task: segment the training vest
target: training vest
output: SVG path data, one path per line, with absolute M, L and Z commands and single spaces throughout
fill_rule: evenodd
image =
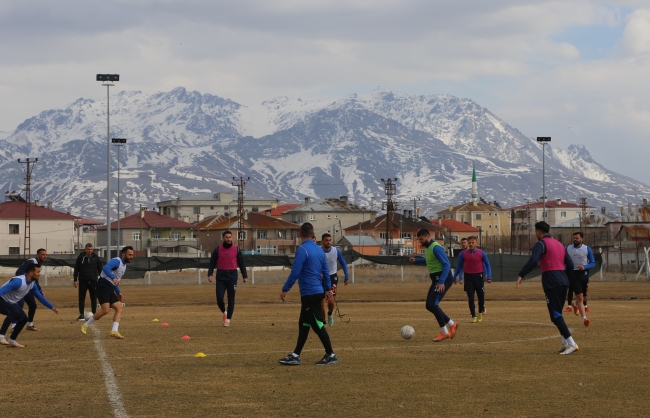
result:
M 588 254 L 588 246 L 583 244 L 581 246 L 576 248 L 574 245 L 571 245 L 566 248 L 567 252 L 572 260 L 574 264 L 574 270 L 579 270 L 578 266 L 581 265 L 585 266 L 589 263 Z
M 5 301 L 12 304 L 16 304 L 19 302 L 30 292 L 34 285 L 35 281 L 28 282 L 25 275 L 15 277 L 22 281 L 21 287 L 6 294 L 2 296 Z M 9 281 L 3 285 L 3 287 L 7 285 Z
M 330 274 L 330 276 L 331 276 L 336 274 L 338 270 L 338 257 L 339 251 L 336 247 L 331 247 L 329 252 L 324 251 L 326 260 Z
M 217 270 L 236 270 L 238 266 L 237 260 L 238 252 L 238 247 L 234 245 L 231 245 L 230 248 L 225 248 L 223 244 L 218 247 L 217 256 L 218 254 L 217 265 Z
M 431 244 L 426 248 L 425 253 L 425 258 L 427 267 L 430 273 L 438 273 L 442 272 L 443 266 L 441 262 L 435 255 L 433 251 L 435 246 L 441 246 L 434 239 Z
M 116 257 L 109 261 L 109 263 L 113 261 L 114 260 L 118 260 L 120 265 L 116 268 L 112 270 L 113 275 L 119 280 L 121 280 L 121 279 L 124 274 L 126 270 L 126 265 L 121 258 L 122 257 Z M 100 278 L 102 278 L 109 282 L 111 285 L 115 286 L 115 285 L 113 281 L 114 280 L 109 277 L 102 271 L 100 275 Z
M 541 269 L 543 273 L 549 271 L 565 270 L 565 263 L 564 263 L 566 251 L 565 247 L 558 241 L 548 236 L 541 238 L 546 247 L 546 251 L 544 255 L 543 254 L 540 263 Z
M 463 257 L 464 261 L 463 266 L 463 272 L 466 274 L 478 274 L 484 272 L 483 261 L 482 257 L 483 253 L 481 249 L 476 249 L 473 253 L 468 249 L 463 252 Z

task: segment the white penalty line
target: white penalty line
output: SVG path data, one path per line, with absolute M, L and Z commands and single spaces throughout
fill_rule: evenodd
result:
M 103 371 L 104 378 L 108 396 L 109 403 L 113 409 L 114 416 L 117 418 L 128 418 L 128 415 L 123 404 L 117 383 L 116 382 L 113 369 L 103 348 L 100 338 L 100 331 L 96 326 L 91 327 L 94 334 L 94 344 L 99 356 Z

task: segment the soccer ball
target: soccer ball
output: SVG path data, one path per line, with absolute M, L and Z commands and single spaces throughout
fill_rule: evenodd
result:
M 411 339 L 415 335 L 415 331 L 413 327 L 409 325 L 406 325 L 400 329 L 400 334 L 404 339 Z
M 91 312 L 86 312 L 84 313 L 84 317 L 86 320 L 91 319 L 89 318 L 93 316 L 93 313 Z

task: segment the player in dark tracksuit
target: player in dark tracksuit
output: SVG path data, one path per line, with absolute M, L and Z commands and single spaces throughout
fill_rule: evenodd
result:
M 529 273 L 540 263 L 542 272 L 542 284 L 546 297 L 547 305 L 551 320 L 556 326 L 562 336 L 562 345 L 558 353 L 565 355 L 578 351 L 578 347 L 572 337 L 569 329 L 564 320 L 562 312 L 569 285 L 567 271 L 572 272 L 574 267 L 573 263 L 564 246 L 549 235 L 550 227 L 547 223 L 542 221 L 535 224 L 535 230 L 538 241 L 533 248 L 531 257 L 519 274 L 516 286 L 518 288 L 525 275 Z
M 34 319 L 37 308 L 36 299 L 33 293 L 29 292 L 18 305 L 22 309 L 26 303 L 28 307 L 28 320 L 26 329 L 30 331 L 39 331 L 41 330 L 34 325 Z M 15 276 L 20 276 L 24 275 L 28 266 L 32 264 L 38 264 L 42 266 L 48 258 L 46 250 L 41 248 L 37 250 L 36 258 L 31 258 L 25 261 L 18 269 L 15 274 Z M 41 294 L 42 290 L 37 280 L 35 284 Z
M 243 256 L 241 249 L 233 244 L 231 231 L 225 231 L 222 236 L 223 240 L 222 245 L 216 247 L 212 254 L 209 266 L 208 275 L 208 281 L 212 282 L 214 268 L 217 267 L 216 282 L 216 299 L 218 307 L 222 313 L 222 325 L 229 328 L 235 306 L 235 295 L 238 279 L 237 268 L 239 268 L 243 278 L 243 282 L 247 283 L 247 272 Z M 224 301 L 224 296 L 227 291 L 228 297 L 228 305 L 227 310 Z

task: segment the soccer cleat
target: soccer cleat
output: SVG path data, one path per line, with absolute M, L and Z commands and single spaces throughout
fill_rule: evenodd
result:
M 445 334 L 441 332 L 431 341 L 435 342 L 439 342 L 443 340 L 451 338 L 450 334 L 449 333 Z
M 223 324 L 224 327 L 228 327 L 230 326 L 230 322 L 232 322 L 228 319 L 226 319 Z
M 84 321 L 85 319 L 83 314 L 80 314 L 78 318 L 77 317 L 77 321 Z
M 561 354 L 568 348 L 570 347 L 567 345 L 561 345 L 560 349 L 558 350 L 558 354 Z
M 477 318 L 478 322 L 480 323 L 482 320 L 482 313 L 478 313 Z
M 331 315 L 329 315 L 328 318 L 328 326 L 330 326 L 330 327 L 334 325 L 334 317 Z
M 591 312 L 591 311 L 586 305 L 585 308 L 585 312 Z
M 569 355 L 575 352 L 579 351 L 579 348 L 576 344 L 575 346 L 571 346 L 567 347 L 564 351 L 559 354 L 561 355 Z
M 124 339 L 124 337 L 117 331 L 112 331 L 110 335 L 112 337 L 116 339 Z
M 300 360 L 300 356 L 297 356 L 292 353 L 290 353 L 284 358 L 278 360 L 279 363 L 285 365 L 299 365 L 301 364 Z
M 579 316 L 579 310 L 578 306 L 574 304 L 573 307 L 573 311 L 576 316 Z
M 585 327 L 589 327 L 590 326 L 590 322 L 588 318 L 584 318 L 583 323 Z
M 3 337 L 1 338 L 0 339 L 0 345 L 7 345 L 9 344 L 5 338 Z
M 26 329 L 30 331 L 40 331 L 40 329 L 35 326 L 26 326 Z
M 8 348 L 25 348 L 25 346 L 15 341 L 11 342 L 7 342 L 9 343 L 5 346 Z
M 227 320 L 227 313 L 223 313 L 222 318 L 222 325 L 226 326 L 225 324 Z
M 338 360 L 335 354 L 333 353 L 330 355 L 325 354 L 323 358 L 319 361 L 314 364 L 318 365 L 323 365 L 338 364 Z
M 84 324 L 85 325 L 82 325 L 81 329 L 81 333 L 85 335 L 87 334 L 88 326 Z
M 449 334 L 451 339 L 453 339 L 454 338 L 458 328 L 459 324 L 456 322 L 453 323 L 455 324 L 449 327 L 450 332 Z
M 563 311 L 566 312 L 571 312 L 572 310 L 572 306 L 570 305 Z
M 472 323 L 477 323 L 478 321 L 477 317 L 472 317 Z

